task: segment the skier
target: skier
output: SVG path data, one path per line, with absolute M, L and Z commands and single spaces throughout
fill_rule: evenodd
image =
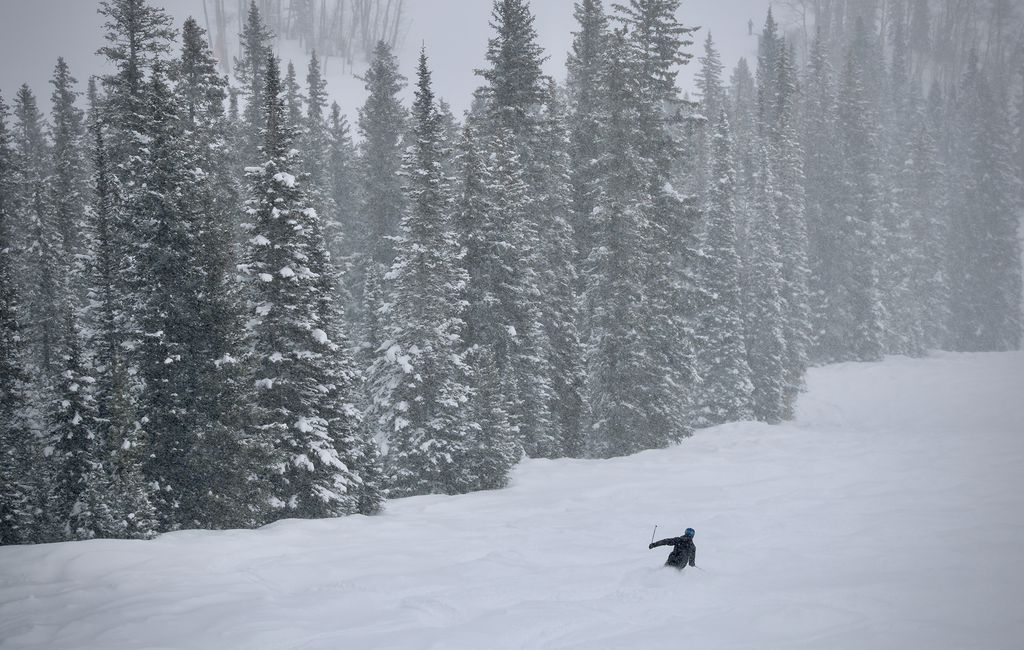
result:
M 695 532 L 693 528 L 687 528 L 683 536 L 674 538 L 669 538 L 654 542 L 649 545 L 649 550 L 659 546 L 668 546 L 670 545 L 674 547 L 667 559 L 665 565 L 674 567 L 680 570 L 684 569 L 687 565 L 696 567 L 695 562 L 696 548 L 693 542 Z

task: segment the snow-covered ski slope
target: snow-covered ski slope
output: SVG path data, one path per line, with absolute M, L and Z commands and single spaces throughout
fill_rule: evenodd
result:
M 812 371 L 797 423 L 775 427 L 745 422 L 702 431 L 678 447 L 607 461 L 529 461 L 518 469 L 511 489 L 454 498 L 428 497 L 393 501 L 380 517 L 276 524 L 258 531 L 178 533 L 150 542 L 92 542 L 0 549 L 0 648 L 118 649 L 167 648 L 311 649 L 420 648 L 703 648 L 1024 648 L 1024 354 L 941 355 L 925 360 L 892 359 L 880 364 L 844 364 Z M 660 566 L 668 549 L 647 550 L 654 523 L 661 538 L 695 527 L 699 567 L 681 573 Z

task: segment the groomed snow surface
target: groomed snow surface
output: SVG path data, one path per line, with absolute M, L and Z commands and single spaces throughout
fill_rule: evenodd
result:
M 527 461 L 517 469 L 511 489 L 456 497 L 422 497 L 391 501 L 382 517 L 280 522 L 258 531 L 176 533 L 148 542 L 98 541 L 0 549 L 0 648 L 202 648 L 220 649 L 513 648 L 1024 648 L 1024 354 L 940 355 L 924 360 L 894 358 L 880 364 L 848 364 L 813 370 L 797 422 L 779 427 L 744 422 L 701 431 L 678 447 L 607 461 Z M 686 526 L 695 527 L 699 570 L 662 568 L 668 549 L 646 549 L 656 522 L 659 537 L 679 535 Z

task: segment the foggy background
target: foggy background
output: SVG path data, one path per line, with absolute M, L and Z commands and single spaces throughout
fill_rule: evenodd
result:
M 94 53 L 102 44 L 102 18 L 96 13 L 100 0 L 0 0 L 0 91 L 8 102 L 20 84 L 29 83 L 44 106 L 48 103 L 51 88 L 48 83 L 58 55 L 66 58 L 83 91 L 88 76 L 107 72 L 102 61 Z M 405 75 L 412 79 L 418 47 L 424 43 L 431 58 L 436 92 L 451 104 L 458 116 L 468 107 L 472 91 L 481 84 L 472 70 L 483 65 L 487 41 L 492 32 L 488 25 L 493 0 L 407 0 L 405 24 L 397 51 Z M 712 33 L 727 73 L 743 55 L 755 63 L 758 38 L 748 36 L 748 20 L 754 20 L 756 34 L 763 23 L 769 4 L 768 0 L 684 0 L 680 15 L 685 24 L 701 26 L 690 53 L 698 57 L 709 29 Z M 573 0 L 535 0 L 531 3 L 541 44 L 547 52 L 546 72 L 562 82 L 565 75 L 565 59 L 574 29 Z M 330 94 L 352 118 L 364 99 L 362 83 L 347 70 L 342 71 L 337 58 L 326 61 Z M 193 14 L 205 28 L 203 0 L 153 0 L 173 14 L 179 30 L 184 19 Z M 290 59 L 304 79 L 307 57 L 296 41 L 278 47 L 285 65 Z M 684 91 L 692 91 L 692 79 L 698 68 L 696 59 L 684 69 L 679 81 Z M 356 72 L 362 74 L 365 64 L 356 65 Z

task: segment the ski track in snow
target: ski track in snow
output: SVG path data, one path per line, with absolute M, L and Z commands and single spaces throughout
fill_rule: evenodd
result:
M 941 353 L 927 360 L 892 358 L 880 364 L 845 364 L 812 370 L 797 422 L 777 427 L 742 422 L 701 431 L 679 446 L 606 461 L 525 461 L 507 490 L 454 497 L 430 496 L 391 501 L 381 517 L 280 522 L 257 531 L 180 532 L 149 542 L 102 541 L 0 548 L 0 648 L 134 649 L 507 648 L 786 648 L 1020 648 L 1024 634 L 1024 353 L 963 355 Z M 662 568 L 668 549 L 646 549 L 655 522 L 661 539 L 695 527 L 700 571 Z

